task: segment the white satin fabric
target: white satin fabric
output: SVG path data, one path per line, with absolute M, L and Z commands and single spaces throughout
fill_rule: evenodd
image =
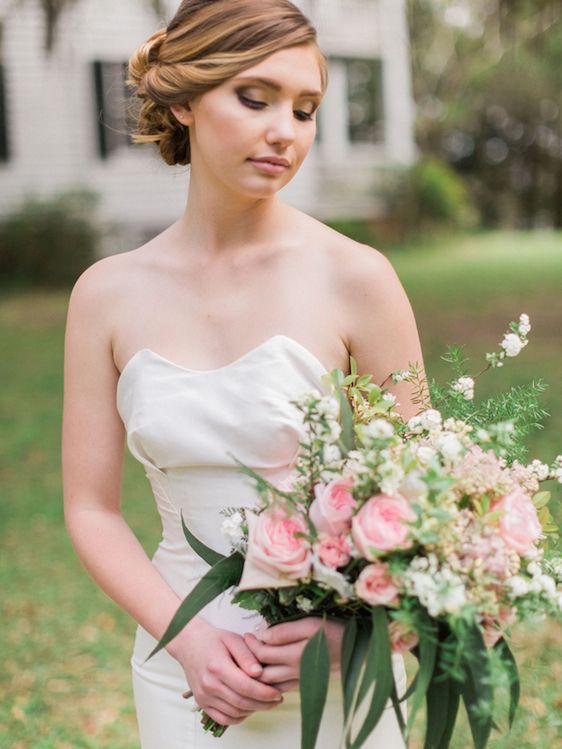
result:
M 275 335 L 224 367 L 203 371 L 180 366 L 147 348 L 139 350 L 125 365 L 117 385 L 117 408 L 126 428 L 128 448 L 143 465 L 151 486 L 162 522 L 163 537 L 151 562 L 179 596 L 183 598 L 209 568 L 188 546 L 181 528 L 180 512 L 195 535 L 215 550 L 228 554 L 229 546 L 219 530 L 224 517 L 220 509 L 235 506 L 254 506 L 257 496 L 252 480 L 240 472 L 237 459 L 271 480 L 285 477 L 295 458 L 303 435 L 299 413 L 289 401 L 310 389 L 324 390 L 321 378 L 327 370 L 309 350 L 288 336 Z M 298 691 L 287 693 L 282 704 L 270 711 L 255 713 L 238 726 L 231 726 L 220 740 L 206 734 L 200 725 L 200 716 L 181 695 L 188 687 L 182 667 L 164 650 L 144 664 L 156 641 L 138 626 L 132 658 L 133 685 L 142 749 L 264 749 L 296 749 L 300 743 L 300 713 Z M 263 619 L 232 604 L 230 590 L 204 608 L 200 615 L 212 625 L 240 633 L 253 630 Z M 332 677 L 317 747 L 324 749 L 337 749 L 340 745 L 342 718 L 339 678 Z M 404 745 L 391 706 L 366 744 L 365 749 L 402 749 Z M 394 657 L 393 666 L 400 691 L 406 680 L 402 658 Z

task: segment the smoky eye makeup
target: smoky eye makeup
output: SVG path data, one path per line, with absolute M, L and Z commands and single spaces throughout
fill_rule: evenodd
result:
M 263 94 L 255 93 L 244 88 L 236 91 L 237 96 L 241 103 L 246 106 L 253 109 L 261 109 L 266 106 L 270 102 L 262 100 Z M 300 109 L 295 111 L 301 120 L 314 120 L 314 114 L 318 107 L 318 105 L 314 104 L 311 110 Z

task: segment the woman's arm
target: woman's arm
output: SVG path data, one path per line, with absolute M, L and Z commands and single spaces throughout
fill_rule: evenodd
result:
M 112 350 L 113 326 L 118 307 L 118 298 L 113 291 L 117 258 L 108 258 L 91 266 L 79 279 L 73 289 L 69 302 L 65 341 L 62 460 L 65 521 L 73 544 L 82 562 L 99 587 L 156 639 L 160 639 L 181 601 L 151 563 L 120 511 L 120 501 L 125 432 L 115 402 L 119 372 L 114 364 Z M 252 711 L 271 707 L 280 696 L 279 690 L 262 684 L 247 674 L 260 675 L 261 667 L 240 636 L 213 628 L 197 616 L 168 646 L 168 650 L 183 666 L 197 701 L 213 718 L 223 723 L 239 722 Z

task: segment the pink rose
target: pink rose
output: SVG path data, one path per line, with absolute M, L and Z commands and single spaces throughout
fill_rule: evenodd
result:
M 419 640 L 418 634 L 404 623 L 397 621 L 392 621 L 389 625 L 389 634 L 392 653 L 402 654 L 402 655 L 409 651 L 418 644 Z
M 315 498 L 310 507 L 309 514 L 311 520 L 319 533 L 326 533 L 333 536 L 345 533 L 349 530 L 352 513 L 356 503 L 350 491 L 353 484 L 353 479 L 349 477 L 332 480 L 327 484 L 317 483 L 314 488 Z
M 376 563 L 367 565 L 361 572 L 358 577 L 355 584 L 355 590 L 359 598 L 371 605 L 393 605 L 398 603 L 398 590 L 393 581 L 387 563 L 377 562 Z
M 412 547 L 412 542 L 408 537 L 409 529 L 407 523 L 416 520 L 416 515 L 406 499 L 400 495 L 391 496 L 380 494 L 370 498 L 352 519 L 352 535 L 357 548 L 366 559 L 373 560 L 377 558 L 373 550 L 381 552 Z
M 520 489 L 516 489 L 510 493 L 499 498 L 492 506 L 492 511 L 503 511 L 499 521 L 499 531 L 505 543 L 519 554 L 523 555 L 532 548 L 533 544 L 542 535 L 542 527 L 538 518 L 536 509 L 530 497 Z
M 348 563 L 350 559 L 350 548 L 345 535 L 335 536 L 328 536 L 322 533 L 318 541 L 315 545 L 314 548 L 321 562 L 327 566 L 336 569 Z
M 311 558 L 310 545 L 306 539 L 295 535 L 295 533 L 307 533 L 308 529 L 304 518 L 297 513 L 290 514 L 280 507 L 273 507 L 257 515 L 250 511 L 246 511 L 248 526 L 248 545 L 242 577 L 238 587 L 242 590 L 266 587 L 270 588 L 287 587 L 308 576 L 311 566 Z

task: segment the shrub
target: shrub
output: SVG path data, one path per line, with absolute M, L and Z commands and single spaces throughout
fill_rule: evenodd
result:
M 463 181 L 451 167 L 433 156 L 424 156 L 413 166 L 391 172 L 383 182 L 382 193 L 387 205 L 387 212 L 401 225 L 403 238 L 419 230 L 430 231 L 441 228 L 452 229 L 466 227 L 474 221 L 474 214 L 471 208 L 466 187 Z
M 72 192 L 65 192 L 46 199 L 40 199 L 35 196 L 29 196 L 16 211 L 0 221 L 0 280 L 3 284 L 57 286 L 71 285 L 85 268 L 96 260 L 101 233 L 93 221 L 94 210 L 98 200 L 96 193 L 84 189 Z

